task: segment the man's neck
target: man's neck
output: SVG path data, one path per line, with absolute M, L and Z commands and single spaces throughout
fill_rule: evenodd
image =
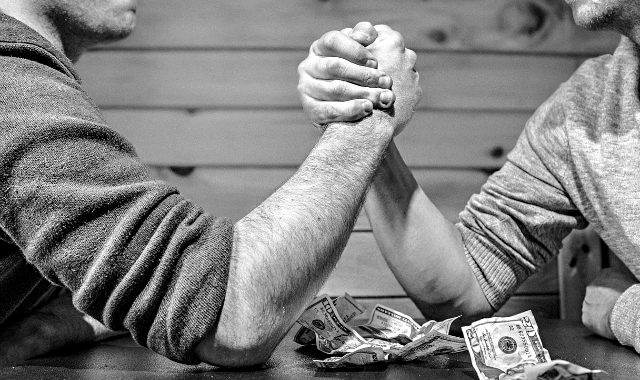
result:
M 640 24 L 639 26 L 632 28 L 624 33 L 622 33 L 626 36 L 637 45 L 640 46 Z
M 636 9 L 636 7 L 632 7 L 617 15 L 615 20 L 611 26 L 614 30 L 627 37 L 633 42 L 637 45 L 640 45 L 640 9 Z
M 62 52 L 75 64 L 84 50 L 79 44 L 71 43 L 69 38 L 64 39 L 65 43 L 63 41 L 63 37 L 50 18 L 48 17 L 31 2 L 27 1 L 19 1 L 17 2 L 12 1 L 8 2 L 0 2 L 0 12 L 12 17 L 20 21 L 34 30 L 50 42 L 56 48 Z

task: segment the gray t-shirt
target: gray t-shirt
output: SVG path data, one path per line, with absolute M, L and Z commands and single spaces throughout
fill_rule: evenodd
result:
M 524 280 L 558 253 L 562 240 L 573 229 L 591 225 L 611 249 L 636 277 L 640 279 L 640 104 L 638 88 L 640 61 L 639 47 L 627 38 L 623 38 L 614 54 L 589 60 L 538 109 L 529 121 L 502 169 L 491 176 L 479 195 L 474 195 L 461 215 L 458 227 L 462 234 L 469 262 L 490 304 L 497 310 Z M 621 343 L 634 346 L 640 353 L 640 285 L 634 285 L 621 296 L 614 307 L 611 322 L 613 332 Z

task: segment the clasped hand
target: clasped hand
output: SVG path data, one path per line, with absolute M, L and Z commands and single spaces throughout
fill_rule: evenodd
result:
M 582 321 L 585 326 L 595 333 L 603 337 L 611 339 L 616 339 L 611 329 L 610 320 L 613 309 L 618 299 L 623 292 L 631 286 L 638 283 L 635 278 L 629 271 L 623 272 L 610 268 L 606 268 L 601 271 L 591 284 L 588 285 L 582 307 Z
M 351 28 L 329 32 L 313 43 L 308 56 L 298 67 L 299 77 L 298 89 L 304 109 L 309 118 L 318 126 L 335 121 L 355 121 L 371 114 L 374 108 L 389 111 L 396 135 L 404 128 L 411 118 L 423 93 L 419 85 L 419 75 L 415 70 L 416 54 L 411 50 L 406 48 L 401 34 L 384 25 L 373 26 L 369 23 L 362 22 Z

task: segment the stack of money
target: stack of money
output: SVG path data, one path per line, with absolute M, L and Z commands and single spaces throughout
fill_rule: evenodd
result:
M 549 353 L 542 345 L 537 324 L 530 310 L 511 317 L 497 317 L 482 319 L 462 328 L 474 367 L 480 380 L 529 380 L 546 379 L 550 380 L 571 379 L 591 379 L 608 378 L 607 374 L 602 371 L 592 371 L 565 361 L 551 361 Z
M 466 351 L 465 339 L 449 335 L 450 326 L 456 318 L 452 318 L 441 322 L 429 321 L 422 325 L 415 322 L 412 318 L 397 311 L 382 305 L 375 306 L 367 323 L 359 326 L 354 323 L 354 318 L 364 313 L 365 309 L 346 293 L 345 296 L 334 299 L 327 296 L 322 296 L 313 301 L 297 321 L 303 326 L 298 332 L 293 340 L 300 344 L 315 344 L 318 350 L 329 355 L 341 354 L 345 356 L 333 357 L 323 360 L 313 360 L 318 367 L 331 369 L 393 361 L 410 361 L 422 359 L 433 355 Z

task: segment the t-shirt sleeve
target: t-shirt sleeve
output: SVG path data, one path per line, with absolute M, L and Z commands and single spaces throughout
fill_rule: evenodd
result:
M 640 353 L 640 308 L 637 306 L 640 305 L 640 284 L 636 284 L 628 288 L 618 299 L 615 304 L 611 315 L 610 322 L 611 328 L 615 336 L 621 344 L 634 347 L 636 352 Z
M 193 350 L 207 332 L 215 328 L 225 296 L 234 225 L 230 221 L 212 216 L 179 194 L 173 186 L 155 179 L 141 162 L 128 142 L 106 126 L 96 107 L 72 79 L 47 66 L 18 58 L 5 58 L 0 81 L 3 88 L 0 122 L 1 208 L 3 227 L 27 258 L 47 280 L 72 290 L 74 306 L 115 330 L 128 329 L 137 342 L 173 360 L 188 363 L 197 363 Z
M 562 185 L 562 178 L 569 173 L 567 166 L 567 146 L 562 105 L 563 86 L 541 106 L 529 120 L 503 167 L 491 176 L 478 194 L 472 196 L 461 215 L 457 227 L 461 233 L 468 261 L 491 306 L 497 311 L 523 281 L 551 259 L 561 249 L 561 241 L 573 228 L 586 228 L 586 222 L 574 205 Z

